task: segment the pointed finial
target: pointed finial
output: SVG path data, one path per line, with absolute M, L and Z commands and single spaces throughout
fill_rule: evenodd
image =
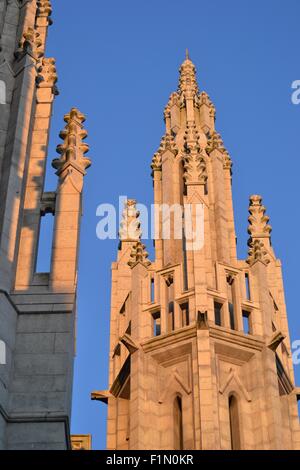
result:
M 32 27 L 29 27 L 25 30 L 21 39 L 19 42 L 19 46 L 14 55 L 18 58 L 22 56 L 27 53 L 31 55 L 36 59 L 40 59 L 43 55 L 41 35 Z
M 142 235 L 140 224 L 139 216 L 140 214 L 136 207 L 137 201 L 133 199 L 127 199 L 124 204 L 124 208 L 122 216 L 122 220 L 120 226 L 119 235 L 120 241 L 139 241 Z
M 82 125 L 85 121 L 85 117 L 77 108 L 72 108 L 70 112 L 64 116 L 64 120 L 66 123 L 65 129 L 60 132 L 60 137 L 64 142 L 57 146 L 57 152 L 61 156 L 52 161 L 52 167 L 57 170 L 56 175 L 66 175 L 66 171 L 71 165 L 75 171 L 76 170 L 80 172 L 84 175 L 86 170 L 91 164 L 91 160 L 84 155 L 89 151 L 89 146 L 84 141 L 87 136 L 87 132 Z
M 130 256 L 131 259 L 129 260 L 128 265 L 132 268 L 134 268 L 139 262 L 147 268 L 151 265 L 151 261 L 149 260 L 148 259 L 148 254 L 146 250 L 146 247 L 139 239 L 133 247 Z
M 223 141 L 220 135 L 215 131 L 213 131 L 208 141 L 207 147 L 206 150 L 208 154 L 212 153 L 214 150 L 218 150 L 219 152 L 224 153 L 226 150 L 224 146 Z
M 245 261 L 251 266 L 253 266 L 258 260 L 267 266 L 270 262 L 269 256 L 267 251 L 265 248 L 264 243 L 260 240 L 257 239 L 253 240 L 251 239 L 249 246 L 248 257 Z
M 270 240 L 272 228 L 269 224 L 269 217 L 265 215 L 266 209 L 262 203 L 262 197 L 259 195 L 252 195 L 250 198 L 249 212 L 250 214 L 248 219 L 249 223 L 248 230 L 250 237 L 248 241 L 249 251 L 249 256 L 246 261 L 251 266 L 258 260 L 262 262 L 266 265 L 270 262 L 270 258 L 268 250 L 270 246 Z
M 199 140 L 199 134 L 196 127 L 196 123 L 188 123 L 185 133 L 184 139 L 185 145 L 184 143 L 185 152 L 183 157 L 184 167 L 184 178 L 187 185 L 192 184 L 206 184 L 208 176 L 207 173 L 206 162 L 203 156 L 202 151 L 200 147 Z
M 266 209 L 262 203 L 262 197 L 259 195 L 251 195 L 250 200 L 249 211 L 250 215 L 248 219 L 249 223 L 248 232 L 252 239 L 259 238 L 270 238 L 271 230 L 272 232 L 272 227 L 268 224 L 269 220 L 269 216 L 265 215 Z
M 188 49 L 186 49 L 186 55 L 185 59 L 180 68 L 180 72 L 179 85 L 178 92 L 184 94 L 188 93 L 193 95 L 198 94 L 198 87 L 196 77 L 196 68 L 190 58 Z

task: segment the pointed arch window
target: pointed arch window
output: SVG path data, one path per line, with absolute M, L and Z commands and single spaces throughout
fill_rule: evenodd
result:
M 240 450 L 241 448 L 240 426 L 239 413 L 239 409 L 238 400 L 236 396 L 234 395 L 230 395 L 229 398 L 229 414 L 230 426 L 231 448 L 233 450 Z
M 182 398 L 178 395 L 177 395 L 174 400 L 173 408 L 174 420 L 174 450 L 182 450 L 184 449 L 183 442 L 183 424 L 182 403 Z
M 167 312 L 168 312 L 167 319 L 167 331 L 169 332 L 174 331 L 175 327 L 174 305 L 174 277 L 173 273 L 171 273 L 167 275 L 165 279 L 166 283 L 166 290 Z
M 153 303 L 155 302 L 155 281 L 154 276 L 151 276 L 150 281 L 150 302 Z
M 190 322 L 189 315 L 189 304 L 190 303 L 186 302 L 180 305 L 181 315 L 181 326 L 184 327 L 189 326 Z
M 228 273 L 227 278 L 227 286 L 228 304 L 229 314 L 230 328 L 233 330 L 237 329 L 236 328 L 236 315 L 235 294 L 235 277 Z
M 249 273 L 245 273 L 245 282 L 246 294 L 246 298 L 247 300 L 251 300 L 251 296 L 250 283 Z

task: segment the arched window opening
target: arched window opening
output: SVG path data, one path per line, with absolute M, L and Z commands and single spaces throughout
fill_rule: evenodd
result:
M 167 310 L 168 314 L 167 319 L 167 331 L 169 332 L 174 331 L 175 327 L 174 302 L 174 283 L 173 274 L 170 274 L 166 279 L 166 288 Z
M 180 396 L 176 396 L 175 400 L 174 401 L 174 450 L 182 450 L 184 449 L 183 442 L 183 425 L 182 404 L 182 400 Z
M 235 280 L 233 276 L 229 275 L 227 277 L 227 285 L 228 305 L 229 313 L 230 329 L 235 330 L 237 325 L 236 324 L 236 318 L 235 291 Z
M 232 394 L 229 398 L 229 413 L 230 423 L 231 445 L 231 449 L 234 450 L 240 450 L 241 448 L 240 430 L 239 415 L 238 402 L 237 398 L 233 395 Z
M 245 280 L 246 294 L 246 298 L 247 300 L 251 300 L 250 282 L 249 274 L 250 273 L 245 273 Z
M 6 104 L 6 85 L 4 81 L 2 80 L 0 80 L 0 104 Z
M 150 280 L 150 299 L 151 303 L 154 303 L 155 299 L 155 281 L 153 275 Z
M 155 337 L 161 335 L 161 316 L 160 311 L 159 311 L 152 313 L 153 327 L 153 334 Z
M 181 315 L 181 326 L 184 327 L 189 326 L 190 322 L 189 315 L 189 304 L 190 303 L 186 302 L 180 305 Z
M 223 308 L 223 304 L 220 303 L 216 301 L 214 303 L 214 308 L 215 324 L 218 326 L 222 326 L 222 321 L 223 311 L 222 313 Z

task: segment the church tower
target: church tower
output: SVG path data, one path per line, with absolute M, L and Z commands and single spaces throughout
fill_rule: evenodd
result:
M 69 423 L 70 419 L 75 333 L 77 270 L 83 179 L 90 160 L 84 156 L 89 147 L 83 142 L 87 134 L 83 127 L 84 116 L 75 108 L 65 115 L 65 127 L 60 136 L 63 141 L 58 147 L 59 158 L 53 160 L 58 182 L 56 190 L 45 193 L 44 186 L 50 127 L 53 104 L 58 91 L 56 86 L 57 78 L 55 60 L 46 56 L 45 51 L 48 28 L 51 24 L 51 2 L 47 0 L 0 0 L 0 244 L 0 338 L 5 357 L 1 356 L 0 375 L 0 449 L 70 449 Z M 47 216 L 53 219 L 53 242 L 49 273 L 38 272 L 37 263 L 41 225 Z
M 260 195 L 251 195 L 249 209 L 249 255 L 244 261 L 237 258 L 231 182 L 232 176 L 232 161 L 215 127 L 215 108 L 207 93 L 198 89 L 195 67 L 188 55 L 181 66 L 178 90 L 171 95 L 164 114 L 166 130 L 152 163 L 152 172 L 155 204 L 161 206 L 161 211 L 156 211 L 155 261 L 150 262 L 141 239 L 138 208 L 135 200 L 128 200 L 124 210 L 117 261 L 112 266 L 111 321 L 109 390 L 92 393 L 92 399 L 108 403 L 107 448 L 115 449 L 300 449 L 300 433 L 297 406 L 300 391 L 295 386 L 280 261 L 276 257 L 271 244 L 271 227 Z M 164 228 L 169 224 L 170 236 L 165 236 Z M 180 219 L 184 220 L 182 237 L 180 227 Z M 163 209 L 172 208 L 167 216 Z

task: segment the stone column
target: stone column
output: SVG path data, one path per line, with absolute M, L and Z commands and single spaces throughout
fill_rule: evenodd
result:
M 223 163 L 223 152 L 225 151 L 221 137 L 215 132 L 214 132 L 210 141 L 210 145 L 209 152 L 212 164 L 212 170 L 214 193 L 215 198 L 214 211 L 216 231 L 217 258 L 218 260 L 228 264 L 230 261 L 230 251 L 228 233 L 227 208 L 226 204 Z
M 34 119 L 26 185 L 24 204 L 24 212 L 21 231 L 16 276 L 16 289 L 24 289 L 30 285 L 35 269 L 35 264 L 37 256 L 38 243 L 40 220 L 42 209 L 46 212 L 54 212 L 54 200 L 43 208 L 41 207 L 41 203 L 44 185 L 50 128 L 54 97 L 57 93 L 55 84 L 57 80 L 55 64 L 55 59 L 43 59 L 42 64 L 38 70 L 35 115 Z
M 232 162 L 230 157 L 226 149 L 223 156 L 223 166 L 225 182 L 225 200 L 227 216 L 228 232 L 229 241 L 230 249 L 230 262 L 234 265 L 236 264 L 237 256 L 237 246 L 234 219 L 233 201 L 232 194 Z
M 155 210 L 154 214 L 155 232 L 155 257 L 158 269 L 163 267 L 163 251 L 162 228 L 162 218 L 160 210 L 160 207 L 162 203 L 162 162 L 161 155 L 158 151 L 154 156 L 151 164 L 152 171 L 154 190 L 154 200 Z
M 51 265 L 50 282 L 50 286 L 53 291 L 73 290 L 75 288 L 77 276 L 77 263 L 79 244 L 79 239 L 80 221 L 82 209 L 81 204 L 81 199 L 83 184 L 83 178 L 86 172 L 91 163 L 90 159 L 84 156 L 90 147 L 82 141 L 87 137 L 87 132 L 83 129 L 84 115 L 80 113 L 77 109 L 73 108 L 65 117 L 66 126 L 59 136 L 65 141 L 56 150 L 61 154 L 60 158 L 53 160 L 53 167 L 57 169 L 57 173 L 59 180 L 56 195 L 54 232 Z
M 250 254 L 248 261 L 251 267 L 251 274 L 256 278 L 256 283 L 259 287 L 259 302 L 260 312 L 262 319 L 263 332 L 266 342 L 266 346 L 261 353 L 262 365 L 262 375 L 256 379 L 264 382 L 260 389 L 264 395 L 264 399 L 259 401 L 263 409 L 262 411 L 266 417 L 269 441 L 268 446 L 269 449 L 282 449 L 282 440 L 281 431 L 282 425 L 281 408 L 278 384 L 278 379 L 276 363 L 276 349 L 267 347 L 272 337 L 272 302 L 269 294 L 269 290 L 267 278 L 267 266 L 268 260 L 262 242 L 257 241 L 253 243 L 253 248 Z
M 38 0 L 37 4 L 36 25 L 36 29 L 40 36 L 42 43 L 42 48 L 43 52 L 45 51 L 45 47 L 46 43 L 48 28 L 49 25 L 52 25 L 52 21 L 51 17 L 52 11 L 51 2 L 48 0 Z
M 218 403 L 214 403 L 213 382 L 212 367 L 211 348 L 207 312 L 198 312 L 197 325 L 197 341 L 198 363 L 199 396 L 200 419 L 201 441 L 201 450 L 215 450 L 217 445 L 214 420 L 214 408 Z
M 175 157 L 177 153 L 177 148 L 172 137 L 166 134 L 162 140 L 159 152 L 161 153 L 162 163 L 162 210 L 160 216 L 162 220 L 163 253 L 163 261 L 164 265 L 169 264 L 174 264 L 176 261 L 176 242 L 174 238 L 174 226 L 175 214 L 173 210 L 173 205 L 181 203 L 179 201 L 175 201 L 174 196 L 174 183 L 173 176 L 175 161 Z
M 18 231 L 22 217 L 21 209 L 24 195 L 24 177 L 28 161 L 27 155 L 34 110 L 35 97 L 36 65 L 39 55 L 35 36 L 27 39 L 19 50 L 14 65 L 14 70 L 16 74 L 15 89 L 10 109 L 10 116 L 7 129 L 7 135 L 5 151 L 2 166 L 2 171 L 0 189 L 0 197 L 2 202 L 0 208 L 0 231 L 1 235 L 0 246 L 0 270 L 4 275 L 0 275 L 2 288 L 9 290 L 13 281 L 12 277 L 16 260 Z
M 129 411 L 130 417 L 130 449 L 146 449 L 148 440 L 146 435 L 151 425 L 146 418 L 146 407 L 148 390 L 147 389 L 147 376 L 145 368 L 146 357 L 142 349 L 139 344 L 144 338 L 143 312 L 143 301 L 142 282 L 148 276 L 148 272 L 147 268 L 149 264 L 146 259 L 144 249 L 142 244 L 139 241 L 132 257 L 132 261 L 130 265 L 132 269 L 132 300 L 131 323 L 131 336 L 133 341 L 136 345 L 135 352 L 133 349 L 131 355 L 130 392 L 130 407 Z

